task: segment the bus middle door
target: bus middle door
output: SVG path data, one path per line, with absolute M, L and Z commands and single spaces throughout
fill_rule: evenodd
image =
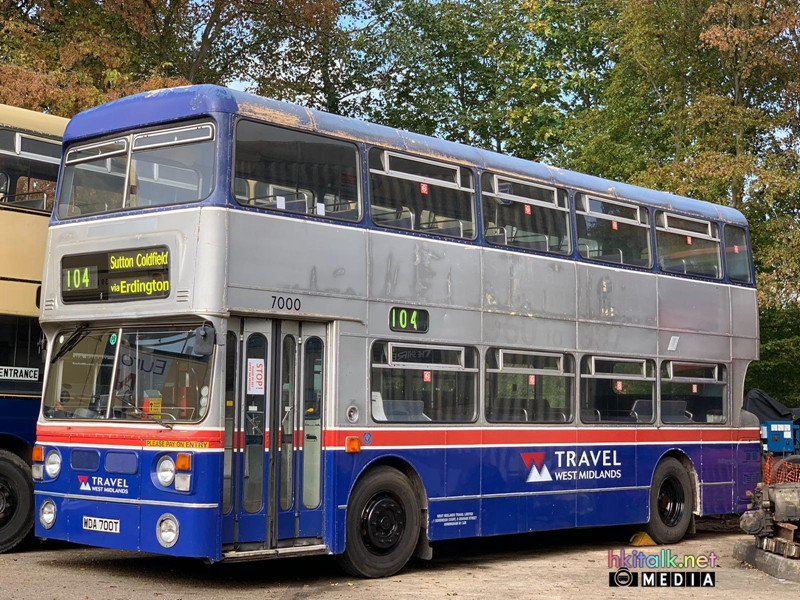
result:
M 275 547 L 298 545 L 316 542 L 322 537 L 323 512 L 322 506 L 322 417 L 326 328 L 325 324 L 275 321 L 274 335 L 276 351 L 272 395 L 272 415 L 270 441 L 270 498 L 275 499 L 272 505 L 275 524 L 273 542 Z

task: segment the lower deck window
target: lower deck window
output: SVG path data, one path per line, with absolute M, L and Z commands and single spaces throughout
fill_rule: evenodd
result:
M 499 349 L 489 349 L 486 360 L 486 380 L 485 387 L 486 419 L 491 422 L 564 423 L 572 421 L 572 405 L 574 382 L 574 370 L 572 357 L 568 355 L 543 353 L 532 353 Z
M 724 366 L 669 361 L 662 364 L 661 381 L 660 413 L 662 422 L 671 424 L 686 423 L 725 423 L 727 419 L 727 395 L 726 374 Z
M 477 351 L 473 348 L 400 343 L 380 341 L 372 346 L 371 377 L 371 409 L 373 420 L 380 422 L 470 422 L 475 420 L 476 413 L 478 372 Z
M 581 360 L 581 421 L 586 422 L 649 423 L 654 421 L 654 403 L 655 369 L 652 360 L 624 359 L 588 356 Z

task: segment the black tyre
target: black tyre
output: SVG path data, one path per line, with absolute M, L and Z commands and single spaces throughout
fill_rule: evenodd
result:
M 346 519 L 346 546 L 344 554 L 340 558 L 340 563 L 345 570 L 354 575 L 367 578 L 386 577 L 398 572 L 409 560 L 416 546 L 420 532 L 420 510 L 418 500 L 408 478 L 399 471 L 391 467 L 381 466 L 370 471 L 357 484 L 349 500 Z
M 650 491 L 650 520 L 646 527 L 646 531 L 654 541 L 660 544 L 669 544 L 674 543 L 682 539 L 686 533 L 691 522 L 693 510 L 693 497 L 689 476 L 682 464 L 674 458 L 665 458 L 657 465 Z
M 6 552 L 20 543 L 32 530 L 34 517 L 33 504 L 33 485 L 30 467 L 19 457 L 7 451 L 0 450 L 0 552 Z

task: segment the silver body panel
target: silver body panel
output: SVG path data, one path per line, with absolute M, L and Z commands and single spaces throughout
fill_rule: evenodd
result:
M 209 320 L 218 328 L 217 343 L 223 345 L 228 315 L 249 315 L 331 323 L 329 344 L 335 365 L 331 380 L 334 409 L 327 412 L 326 428 L 353 426 L 344 416 L 347 406 L 359 407 L 359 423 L 366 424 L 370 341 L 381 338 L 421 342 L 503 347 L 665 359 L 721 362 L 730 366 L 731 398 L 742 399 L 746 364 L 758 357 L 758 334 L 755 290 L 625 269 L 427 238 L 224 208 L 198 207 L 88 222 L 68 223 L 50 228 L 41 321 L 50 337 L 63 324 L 91 322 Z M 58 274 L 63 255 L 160 245 L 170 247 L 172 292 L 168 298 L 111 303 L 65 304 L 61 301 Z M 390 306 L 421 306 L 430 312 L 431 328 L 426 336 L 390 332 L 387 317 Z M 202 425 L 214 427 L 223 425 L 221 385 L 212 391 L 216 407 Z M 300 311 L 273 308 L 276 296 L 300 299 Z M 739 425 L 739 401 L 733 401 L 731 425 Z M 222 361 L 216 361 L 215 377 L 222 376 Z

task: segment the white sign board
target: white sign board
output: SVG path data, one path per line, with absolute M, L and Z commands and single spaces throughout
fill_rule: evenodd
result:
M 249 395 L 265 395 L 265 363 L 264 359 L 252 358 L 247 358 L 247 388 L 246 393 Z

